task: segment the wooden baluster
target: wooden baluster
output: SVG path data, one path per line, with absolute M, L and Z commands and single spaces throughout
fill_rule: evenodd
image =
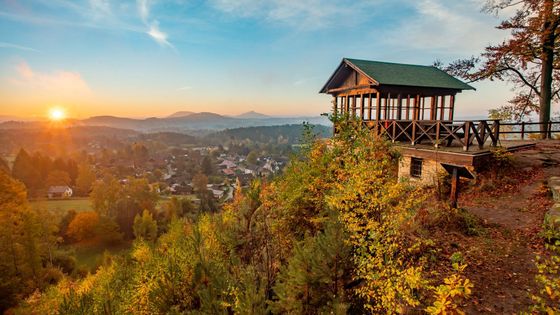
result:
M 470 121 L 466 121 L 464 124 L 464 140 L 463 149 L 464 151 L 468 151 L 470 143 L 470 135 L 471 123 Z

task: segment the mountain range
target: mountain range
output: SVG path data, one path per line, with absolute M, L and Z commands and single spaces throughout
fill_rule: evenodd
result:
M 292 124 L 301 124 L 305 122 L 312 124 L 330 126 L 330 121 L 324 116 L 277 117 L 266 115 L 252 111 L 236 116 L 227 116 L 209 112 L 199 112 L 199 113 L 184 111 L 180 111 L 166 117 L 160 118 L 153 117 L 141 119 L 111 116 L 96 116 L 85 119 L 70 119 L 66 121 L 66 125 L 73 126 L 104 126 L 108 127 L 133 130 L 143 132 L 156 132 L 165 131 L 184 132 L 205 130 L 212 131 L 243 127 L 266 126 L 270 126 Z M 5 121 L 0 124 L 0 129 L 27 128 L 32 128 L 43 124 L 46 122 L 39 122 Z

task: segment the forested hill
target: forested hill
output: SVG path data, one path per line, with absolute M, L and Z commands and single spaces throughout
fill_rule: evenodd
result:
M 301 142 L 304 129 L 304 124 L 288 124 L 290 125 L 250 127 L 248 127 L 229 129 L 213 133 L 205 137 L 208 142 L 216 144 L 221 144 L 233 140 L 241 141 L 248 140 L 255 142 L 285 144 L 296 144 Z M 319 138 L 332 137 L 332 127 L 329 127 L 321 125 L 312 125 L 313 134 L 314 132 Z

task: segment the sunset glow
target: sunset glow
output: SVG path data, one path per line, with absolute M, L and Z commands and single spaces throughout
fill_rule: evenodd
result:
M 61 121 L 65 119 L 66 118 L 66 114 L 65 110 L 59 107 L 54 107 L 49 110 L 48 117 L 51 121 Z

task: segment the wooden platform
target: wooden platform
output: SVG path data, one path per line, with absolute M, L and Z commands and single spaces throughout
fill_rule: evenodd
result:
M 447 163 L 457 165 L 471 166 L 476 167 L 487 161 L 496 147 L 486 146 L 482 148 L 474 146 L 468 151 L 464 151 L 463 148 L 458 146 L 442 147 L 435 148 L 434 146 L 427 144 L 416 144 L 416 145 L 401 143 L 395 143 L 403 155 L 427 159 L 434 160 L 440 163 Z M 505 148 L 508 152 L 512 152 L 533 147 L 537 144 L 533 141 L 500 141 L 499 146 L 497 147 Z

